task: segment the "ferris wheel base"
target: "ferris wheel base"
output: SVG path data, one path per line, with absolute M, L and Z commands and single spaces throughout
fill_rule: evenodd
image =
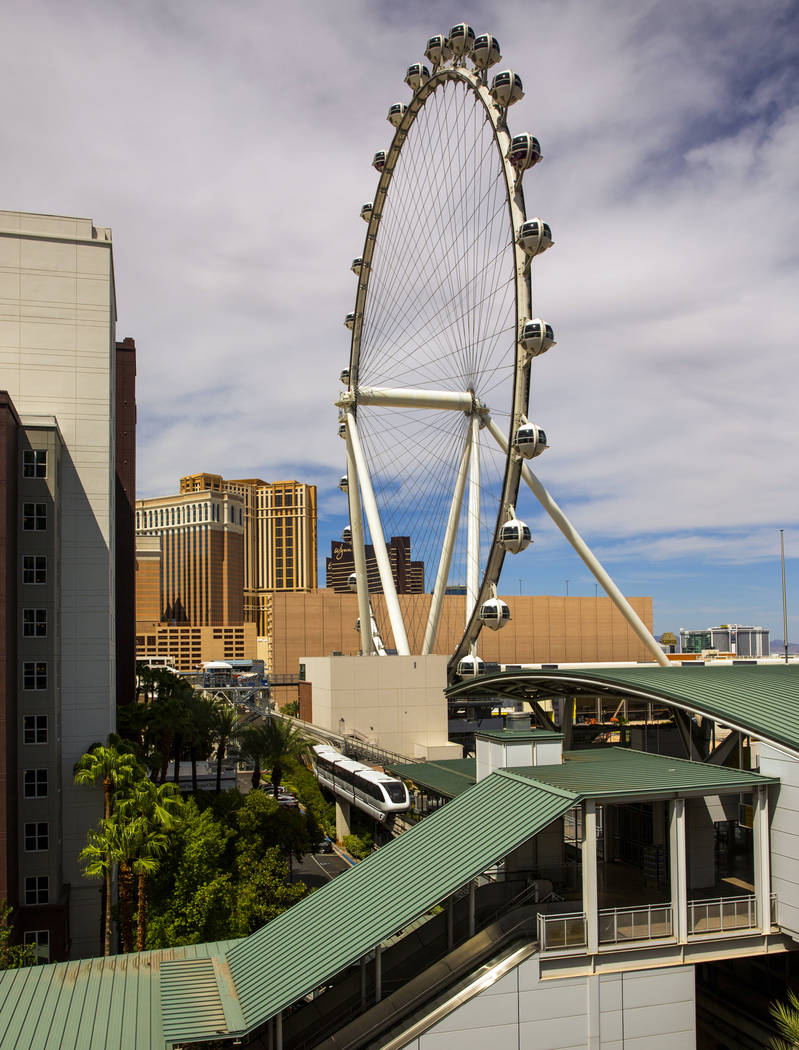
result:
M 431 760 L 462 757 L 462 747 L 448 741 L 448 716 L 444 690 L 447 684 L 447 655 L 390 655 L 379 657 L 334 655 L 323 657 L 305 657 L 300 661 L 302 679 L 310 685 L 311 720 L 315 726 L 344 738 L 351 736 L 374 747 L 408 759 Z

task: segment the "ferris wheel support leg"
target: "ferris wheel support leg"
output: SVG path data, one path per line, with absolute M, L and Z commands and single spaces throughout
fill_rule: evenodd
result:
M 444 594 L 449 574 L 462 506 L 471 448 L 472 437 L 470 428 L 467 434 L 460 462 L 446 527 L 443 546 L 438 568 L 422 650 L 423 655 L 429 654 L 435 642 Z
M 470 430 L 469 489 L 467 525 L 467 578 L 466 625 L 468 626 L 479 592 L 480 504 L 479 419 L 476 414 L 471 417 Z
M 651 633 L 577 531 L 537 477 L 533 473 L 525 463 L 521 472 L 523 479 L 538 499 L 544 509 L 560 530 L 613 602 L 635 633 L 652 654 L 656 662 L 664 666 L 671 666 L 670 662 Z M 504 453 L 508 453 L 508 443 L 505 436 L 493 420 L 488 420 L 488 428 Z
M 391 627 L 398 655 L 410 655 L 409 646 L 389 560 L 378 509 L 366 463 L 355 417 L 351 411 L 347 411 L 347 431 L 360 487 L 364 510 L 369 527 Z
M 346 438 L 347 474 L 352 483 L 347 485 L 352 539 L 353 559 L 356 578 L 360 626 L 361 652 L 365 655 L 371 655 L 376 650 L 373 642 L 371 625 L 372 617 L 369 596 L 364 541 L 363 519 L 357 471 L 348 428 Z

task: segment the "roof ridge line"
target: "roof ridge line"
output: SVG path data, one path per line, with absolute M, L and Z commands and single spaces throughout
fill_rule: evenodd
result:
M 530 777 L 524 777 L 514 773 L 506 768 L 492 770 L 493 773 L 523 784 L 527 786 L 534 785 L 540 789 L 552 794 L 580 802 L 583 797 L 583 793 L 574 792 L 563 788 L 557 787 Z

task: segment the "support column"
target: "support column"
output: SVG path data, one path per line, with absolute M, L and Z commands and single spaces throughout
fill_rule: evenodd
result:
M 470 938 L 474 936 L 476 927 L 476 882 L 473 880 L 469 885 L 468 912 L 468 935 Z
M 596 802 L 588 799 L 584 804 L 584 835 L 582 843 L 582 891 L 583 909 L 586 919 L 586 941 L 588 954 L 597 954 L 599 946 L 598 887 L 597 866 L 597 833 Z
M 360 958 L 360 990 L 361 1010 L 365 1011 L 367 1007 L 367 967 L 366 956 Z
M 346 444 L 348 489 L 348 495 L 351 529 L 351 539 L 353 555 L 353 565 L 356 575 L 361 641 L 361 650 L 364 655 L 373 655 L 374 651 L 371 630 L 371 609 L 369 597 L 364 538 L 363 520 L 357 469 L 352 449 L 351 441 L 348 435 Z
M 351 834 L 351 807 L 350 803 L 336 798 L 335 806 L 336 820 L 336 837 L 338 841 L 342 841 L 345 836 Z
M 455 940 L 454 929 L 454 911 L 455 905 L 454 896 L 449 896 L 447 903 L 447 940 L 448 952 L 453 949 Z
M 673 933 L 679 943 L 686 943 L 688 934 L 686 826 L 685 798 L 670 800 L 669 807 L 670 868 L 670 888 L 671 892 Z
M 283 1024 L 282 1011 L 276 1015 L 275 1022 L 275 1050 L 283 1050 Z
M 759 930 L 764 934 L 771 931 L 771 897 L 768 789 L 765 785 L 754 789 L 753 826 L 754 876 L 756 903 Z
M 382 1000 L 382 946 L 378 944 L 375 950 L 375 1002 L 378 1003 Z

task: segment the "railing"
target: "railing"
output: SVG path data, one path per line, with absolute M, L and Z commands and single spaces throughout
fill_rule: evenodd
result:
M 757 904 L 755 895 L 688 901 L 688 935 L 698 935 L 756 928 L 758 924 Z
M 556 915 L 538 914 L 538 938 L 542 952 L 569 949 L 585 948 L 587 943 L 586 919 L 583 912 Z
M 673 933 L 672 914 L 672 907 L 670 903 L 665 903 L 632 908 L 604 909 L 599 912 L 599 944 L 616 944 L 622 942 L 648 940 L 671 937 Z

